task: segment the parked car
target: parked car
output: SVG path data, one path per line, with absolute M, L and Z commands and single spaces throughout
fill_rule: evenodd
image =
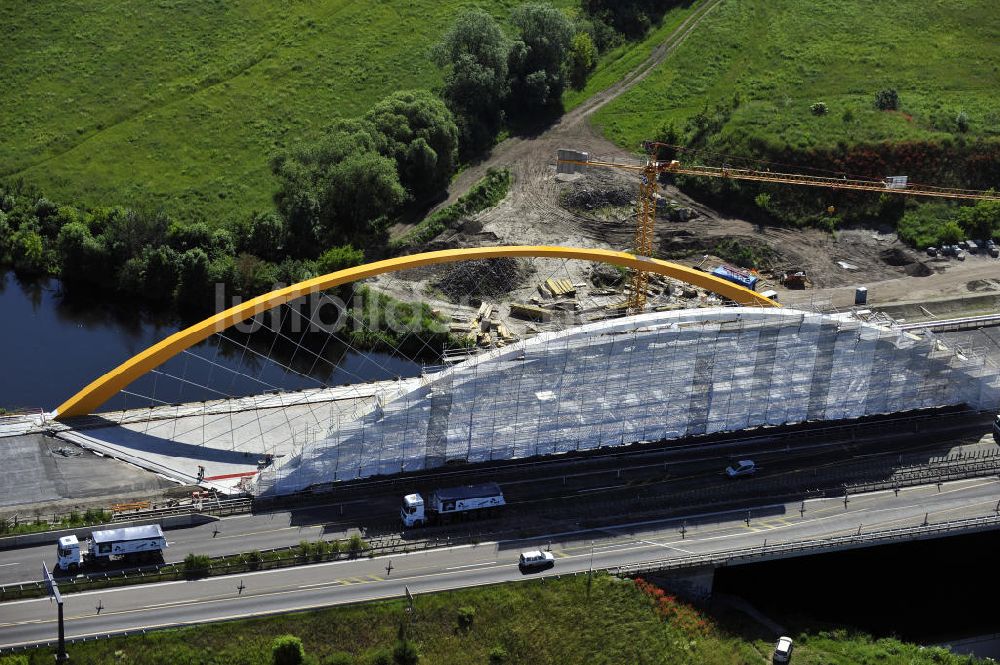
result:
M 938 256 L 938 252 L 937 248 L 933 247 L 927 247 L 926 252 L 929 257 L 934 257 Z
M 964 240 L 960 241 L 956 244 L 957 249 L 964 250 L 968 249 L 967 248 L 967 241 Z
M 965 251 L 960 249 L 956 252 L 955 256 L 958 260 L 963 261 L 964 261 L 966 257 L 966 253 Z
M 987 248 L 988 253 L 991 257 L 996 258 L 1000 257 L 1000 247 L 996 246 L 997 245 L 992 245 Z
M 772 662 L 785 664 L 790 662 L 793 649 L 793 642 L 791 638 L 786 636 L 781 636 L 778 641 L 775 647 L 772 658 Z
M 967 240 L 966 243 L 966 247 L 965 247 L 969 254 L 978 254 L 978 246 L 976 242 L 972 240 Z
M 752 475 L 756 472 L 757 468 L 753 460 L 740 460 L 734 465 L 730 466 L 725 469 L 725 473 L 728 477 L 733 478 Z
M 526 551 L 521 553 L 519 559 L 519 567 L 522 572 L 547 568 L 553 566 L 555 558 L 552 552 L 548 551 L 539 551 Z
M 956 252 L 956 247 L 953 245 L 946 245 L 941 246 L 940 252 L 942 256 L 953 256 Z

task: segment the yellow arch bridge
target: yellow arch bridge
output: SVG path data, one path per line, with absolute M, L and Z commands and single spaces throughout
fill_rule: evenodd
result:
M 309 295 L 345 284 L 384 274 L 431 265 L 504 257 L 526 257 L 582 260 L 608 263 L 626 268 L 664 275 L 703 288 L 742 305 L 778 307 L 777 303 L 753 291 L 705 272 L 662 260 L 611 250 L 550 246 L 500 246 L 496 247 L 442 250 L 394 258 L 354 267 L 321 276 L 270 292 L 230 308 L 176 333 L 141 352 L 92 382 L 59 406 L 54 413 L 55 418 L 61 419 L 90 414 L 135 380 L 214 334 L 271 309 Z

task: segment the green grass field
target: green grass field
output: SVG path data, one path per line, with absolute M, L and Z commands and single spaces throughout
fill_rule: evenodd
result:
M 193 663 L 220 665 L 269 665 L 271 640 L 284 633 L 301 637 L 309 663 L 329 662 L 374 665 L 394 647 L 401 622 L 408 624 L 407 633 L 420 654 L 419 662 L 428 665 L 635 665 L 667 663 L 674 665 L 755 665 L 770 662 L 771 639 L 744 638 L 712 626 L 689 607 L 669 599 L 657 601 L 659 608 L 631 582 L 597 575 L 588 594 L 586 575 L 417 596 L 413 616 L 407 620 L 403 599 L 296 614 L 157 632 L 147 635 L 94 641 L 70 646 L 70 662 L 79 664 L 170 665 Z M 794 660 L 798 665 L 854 665 L 861 663 L 900 665 L 960 664 L 977 662 L 936 649 L 839 632 L 797 636 Z M 0 657 L 0 665 L 51 664 L 52 652 L 40 649 L 27 656 Z
M 905 139 L 924 140 L 954 136 L 957 114 L 967 113 L 969 137 L 1000 135 L 1000 110 L 995 99 L 1000 86 L 1000 15 L 993 0 L 963 0 L 956 2 L 916 0 L 889 0 L 873 4 L 867 0 L 840 0 L 832 4 L 805 0 L 723 0 L 678 50 L 643 82 L 598 112 L 594 120 L 609 138 L 623 146 L 634 147 L 671 120 L 682 130 L 686 120 L 708 105 L 730 104 L 738 92 L 741 102 L 722 132 L 720 138 L 753 136 L 778 149 L 802 150 L 854 143 Z M 901 103 L 899 112 L 878 112 L 872 104 L 876 90 L 897 88 Z M 830 111 L 824 116 L 812 116 L 809 105 L 824 101 Z
M 260 0 L 110 0 L 99 2 L 40 0 L 15 0 L 0 4 L 0 38 L 4 45 L 0 102 L 0 177 L 22 176 L 58 202 L 97 205 L 151 203 L 186 221 L 203 219 L 213 224 L 250 210 L 269 208 L 275 184 L 267 164 L 270 155 L 314 136 L 334 118 L 359 115 L 384 95 L 402 88 L 433 87 L 441 81 L 438 69 L 429 61 L 429 51 L 460 9 L 477 3 L 504 20 L 519 0 L 468 3 L 464 0 L 320 0 L 277 3 Z M 576 7 L 575 0 L 557 0 L 558 7 Z

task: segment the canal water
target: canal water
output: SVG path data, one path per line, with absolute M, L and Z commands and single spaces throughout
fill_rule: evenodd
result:
M 84 386 L 123 361 L 184 327 L 187 322 L 149 312 L 134 305 L 112 305 L 66 297 L 57 279 L 22 281 L 10 272 L 0 275 L 0 407 L 52 410 Z M 216 336 L 166 364 L 163 371 L 184 380 L 172 380 L 162 375 L 145 377 L 129 387 L 132 392 L 162 402 L 173 403 L 261 393 L 273 386 L 285 389 L 309 388 L 420 375 L 420 364 L 384 353 L 359 353 L 331 343 L 321 350 L 285 349 L 291 343 L 281 338 L 278 344 L 254 342 L 244 347 L 246 337 L 233 333 L 233 343 L 224 343 Z M 101 410 L 149 405 L 140 397 L 119 395 Z M 272 357 L 279 362 L 266 362 L 265 356 Z
M 1000 534 L 990 533 L 946 538 L 721 569 L 716 571 L 715 591 L 742 597 L 793 633 L 808 625 L 812 632 L 835 626 L 849 626 L 877 637 L 893 636 L 918 644 L 947 646 L 955 652 L 1000 659 L 1000 622 L 995 606 L 1000 595 L 1000 579 L 995 570 Z

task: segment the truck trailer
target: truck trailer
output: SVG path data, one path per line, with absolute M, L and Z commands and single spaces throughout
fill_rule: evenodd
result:
M 506 504 L 501 488 L 495 483 L 486 483 L 478 485 L 448 488 L 434 490 L 426 502 L 419 493 L 410 494 L 403 497 L 401 509 L 401 519 L 405 527 L 412 527 L 449 521 L 453 516 L 476 516 L 490 514 Z
M 81 551 L 81 544 L 75 535 L 65 536 L 58 539 L 57 552 L 58 561 L 56 568 L 70 573 L 90 567 L 106 565 L 113 561 L 137 562 L 162 561 L 162 554 L 167 545 L 160 524 L 94 531 L 89 539 L 86 551 Z

